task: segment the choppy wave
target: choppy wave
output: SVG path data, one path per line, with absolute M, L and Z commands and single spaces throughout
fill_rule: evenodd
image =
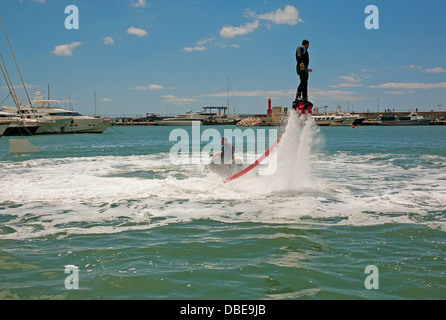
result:
M 299 224 L 375 225 L 389 223 L 402 223 L 421 224 L 446 230 L 446 178 L 444 157 L 432 155 L 358 154 L 351 152 L 323 153 L 323 142 L 318 139 L 318 129 L 310 119 L 304 123 L 292 118 L 277 152 L 277 169 L 273 175 L 249 175 L 223 185 L 221 176 L 208 171 L 205 165 L 180 165 L 169 162 L 167 153 L 121 156 L 101 156 L 0 162 L 0 212 L 3 222 L 0 232 L 0 238 L 23 239 L 55 235 L 113 233 L 129 230 L 147 229 L 166 224 L 201 219 L 208 219 L 227 222 L 247 222 Z

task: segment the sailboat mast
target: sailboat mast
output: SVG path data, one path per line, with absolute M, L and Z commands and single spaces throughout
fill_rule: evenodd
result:
M 95 115 L 98 115 L 97 107 L 96 92 L 95 90 L 94 92 L 94 96 L 95 110 Z
M 19 67 L 14 53 L 8 36 L 2 19 L 0 15 L 0 20 L 2 24 L 5 35 L 7 40 L 13 57 L 19 74 L 22 82 L 23 87 L 26 93 L 30 107 L 32 107 L 32 103 L 27 90 Z
M 232 86 L 229 79 L 229 76 L 227 76 L 227 103 L 228 115 L 229 113 L 229 96 L 230 98 L 229 94 L 229 90 L 231 90 L 232 94 L 234 94 L 233 91 Z M 235 104 L 233 103 L 233 110 L 234 116 L 236 115 Z M 233 102 L 234 102 L 235 102 L 234 95 L 233 98 Z
M 18 109 L 19 113 L 21 113 L 20 105 L 16 94 L 12 83 L 10 77 L 3 59 L 3 57 L 0 52 L 0 55 L 1 61 L 0 66 L 1 70 L 8 87 L 10 93 L 13 99 L 15 104 Z
M 229 112 L 230 108 L 229 103 L 229 76 L 227 76 L 227 109 L 228 115 L 229 117 Z

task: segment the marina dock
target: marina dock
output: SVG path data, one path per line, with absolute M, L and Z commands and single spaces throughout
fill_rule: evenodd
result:
M 370 112 L 360 113 L 362 112 L 355 113 L 362 117 L 366 117 L 364 121 L 361 125 L 379 125 L 379 121 L 380 117 L 390 114 L 394 115 L 399 118 L 403 117 L 408 115 L 411 111 L 398 112 Z M 445 125 L 446 123 L 444 119 L 446 118 L 446 111 L 436 111 L 430 110 L 432 111 L 418 111 L 417 114 L 421 116 L 430 121 L 429 125 Z
M 282 107 L 272 107 L 270 114 L 239 114 L 241 121 L 237 124 L 240 126 L 279 126 L 287 109 Z M 156 126 L 157 124 L 154 120 L 154 114 L 147 114 L 146 116 L 138 115 L 108 115 L 105 117 L 109 118 L 112 126 Z M 446 125 L 446 111 L 418 111 L 417 114 L 430 121 L 429 125 Z M 360 117 L 366 118 L 361 125 L 380 125 L 379 120 L 381 116 L 386 115 L 386 112 L 351 112 Z M 398 117 L 403 117 L 408 115 L 411 111 L 405 111 L 403 112 L 392 112 L 390 113 Z M 203 121 L 202 125 L 212 125 L 216 123 Z M 172 116 L 159 116 L 158 119 L 164 119 L 173 117 Z M 321 116 L 325 113 L 314 113 L 315 116 Z

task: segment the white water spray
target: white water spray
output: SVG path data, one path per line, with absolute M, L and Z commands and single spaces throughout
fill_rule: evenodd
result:
M 303 191 L 314 188 L 314 178 L 311 171 L 311 162 L 312 152 L 315 140 L 315 135 L 317 132 L 317 128 L 311 116 L 299 116 L 296 112 L 291 112 L 285 129 L 286 131 L 277 150 L 277 172 L 270 178 L 274 190 L 296 190 Z
M 269 168 L 273 167 L 273 170 L 267 170 L 268 174 L 256 176 L 245 176 L 230 183 L 241 191 L 249 193 L 274 193 L 280 191 L 293 191 L 303 192 L 314 191 L 317 185 L 311 169 L 312 152 L 317 141 L 316 136 L 318 130 L 311 116 L 300 116 L 295 112 L 291 112 L 285 126 L 285 131 L 279 144 L 277 149 L 267 158 Z M 274 165 L 270 163 L 275 161 Z

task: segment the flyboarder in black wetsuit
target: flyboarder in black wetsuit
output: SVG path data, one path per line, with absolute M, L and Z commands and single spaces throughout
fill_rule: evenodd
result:
M 308 68 L 309 64 L 309 52 L 308 54 L 309 40 L 303 40 L 301 45 L 296 50 L 296 60 L 297 64 L 296 69 L 298 75 L 300 79 L 300 83 L 297 89 L 296 97 L 293 103 L 293 108 L 298 108 L 299 102 L 303 102 L 304 110 L 307 110 L 310 105 L 312 106 L 312 103 L 308 101 L 308 83 L 309 75 L 313 70 Z

